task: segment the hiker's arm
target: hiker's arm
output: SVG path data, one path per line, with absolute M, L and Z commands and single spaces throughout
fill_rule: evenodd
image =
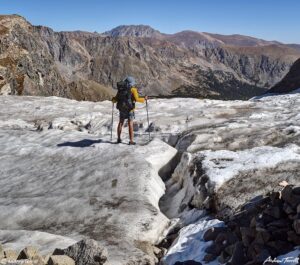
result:
M 144 103 L 145 102 L 145 98 L 141 97 L 140 98 L 138 92 L 136 88 L 132 88 L 131 91 L 133 95 L 135 101 L 140 103 Z

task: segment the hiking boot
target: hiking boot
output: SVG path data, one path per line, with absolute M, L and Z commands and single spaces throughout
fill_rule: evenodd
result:
M 119 138 L 117 141 L 118 144 L 123 142 L 122 141 L 120 138 Z
M 129 142 L 129 145 L 136 145 L 136 143 L 134 142 Z

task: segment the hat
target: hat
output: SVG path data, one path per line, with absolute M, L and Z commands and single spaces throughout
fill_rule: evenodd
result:
M 135 85 L 136 84 L 135 80 L 132 76 L 128 76 L 123 80 L 127 82 L 128 82 L 128 83 L 131 87 Z

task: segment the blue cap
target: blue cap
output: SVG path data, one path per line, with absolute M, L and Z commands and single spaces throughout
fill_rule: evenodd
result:
M 128 76 L 123 80 L 126 81 L 127 81 L 131 87 L 135 85 L 136 84 L 135 80 L 132 76 Z

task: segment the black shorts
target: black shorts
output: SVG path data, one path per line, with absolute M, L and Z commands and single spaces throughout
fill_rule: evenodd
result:
M 119 116 L 121 121 L 124 120 L 128 119 L 129 121 L 134 120 L 135 116 L 135 115 L 134 111 L 124 112 L 125 111 L 120 111 L 120 115 Z

